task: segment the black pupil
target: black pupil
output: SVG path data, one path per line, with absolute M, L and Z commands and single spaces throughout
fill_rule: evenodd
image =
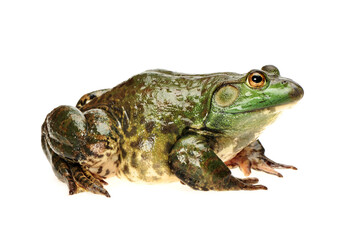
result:
M 263 79 L 262 76 L 258 75 L 253 75 L 252 77 L 252 81 L 256 83 L 258 83 L 262 82 Z

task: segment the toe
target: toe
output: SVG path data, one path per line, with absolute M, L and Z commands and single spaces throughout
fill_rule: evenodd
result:
M 271 167 L 264 163 L 258 163 L 251 167 L 256 170 L 265 172 L 279 177 L 283 177 L 283 175 L 275 170 Z
M 254 184 L 259 182 L 258 178 L 252 177 L 254 178 L 246 178 L 240 179 L 239 177 L 239 180 L 246 184 Z
M 82 188 L 86 191 L 93 192 L 91 193 L 99 194 L 103 195 L 107 197 L 111 197 L 110 196 L 106 189 L 104 189 L 102 183 L 97 179 L 87 170 L 78 165 L 74 165 L 70 168 L 74 179 L 78 187 Z
M 267 157 L 265 156 L 263 156 L 262 159 L 266 164 L 272 168 L 283 169 L 290 169 L 297 170 L 297 168 L 291 165 L 288 165 L 275 162 Z
M 242 171 L 245 176 L 249 176 L 251 173 L 251 163 L 248 159 L 244 159 L 246 160 L 240 162 L 239 165 L 240 170 Z

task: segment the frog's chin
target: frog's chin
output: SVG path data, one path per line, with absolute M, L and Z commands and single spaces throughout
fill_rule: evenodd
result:
M 224 135 L 231 137 L 236 137 L 242 139 L 246 139 L 250 142 L 256 140 L 266 127 L 270 125 L 281 115 L 283 111 L 292 107 L 297 103 L 295 102 L 289 102 L 291 103 L 279 104 L 279 105 L 256 109 L 248 112 L 244 112 L 239 114 L 240 118 L 238 121 L 239 124 L 235 123 L 231 129 L 226 129 L 222 131 Z

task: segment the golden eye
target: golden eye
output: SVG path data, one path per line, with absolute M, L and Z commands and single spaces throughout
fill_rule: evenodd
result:
M 253 88 L 262 88 L 266 83 L 266 79 L 264 75 L 258 72 L 254 72 L 250 74 L 249 75 L 247 79 L 247 85 Z
M 219 106 L 224 107 L 230 106 L 237 98 L 239 94 L 239 92 L 238 88 L 235 87 L 230 85 L 227 85 L 219 89 L 215 95 L 215 101 Z

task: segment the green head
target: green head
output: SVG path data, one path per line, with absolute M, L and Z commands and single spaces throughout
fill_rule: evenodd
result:
M 248 73 L 242 76 L 236 81 L 219 86 L 213 93 L 212 97 L 210 110 L 205 121 L 205 126 L 209 129 L 223 133 L 230 136 L 245 136 L 248 134 L 258 137 L 259 133 L 267 126 L 273 122 L 284 109 L 291 106 L 303 97 L 304 92 L 301 86 L 289 79 L 281 77 L 278 69 L 272 65 L 268 65 L 259 70 L 252 70 Z

